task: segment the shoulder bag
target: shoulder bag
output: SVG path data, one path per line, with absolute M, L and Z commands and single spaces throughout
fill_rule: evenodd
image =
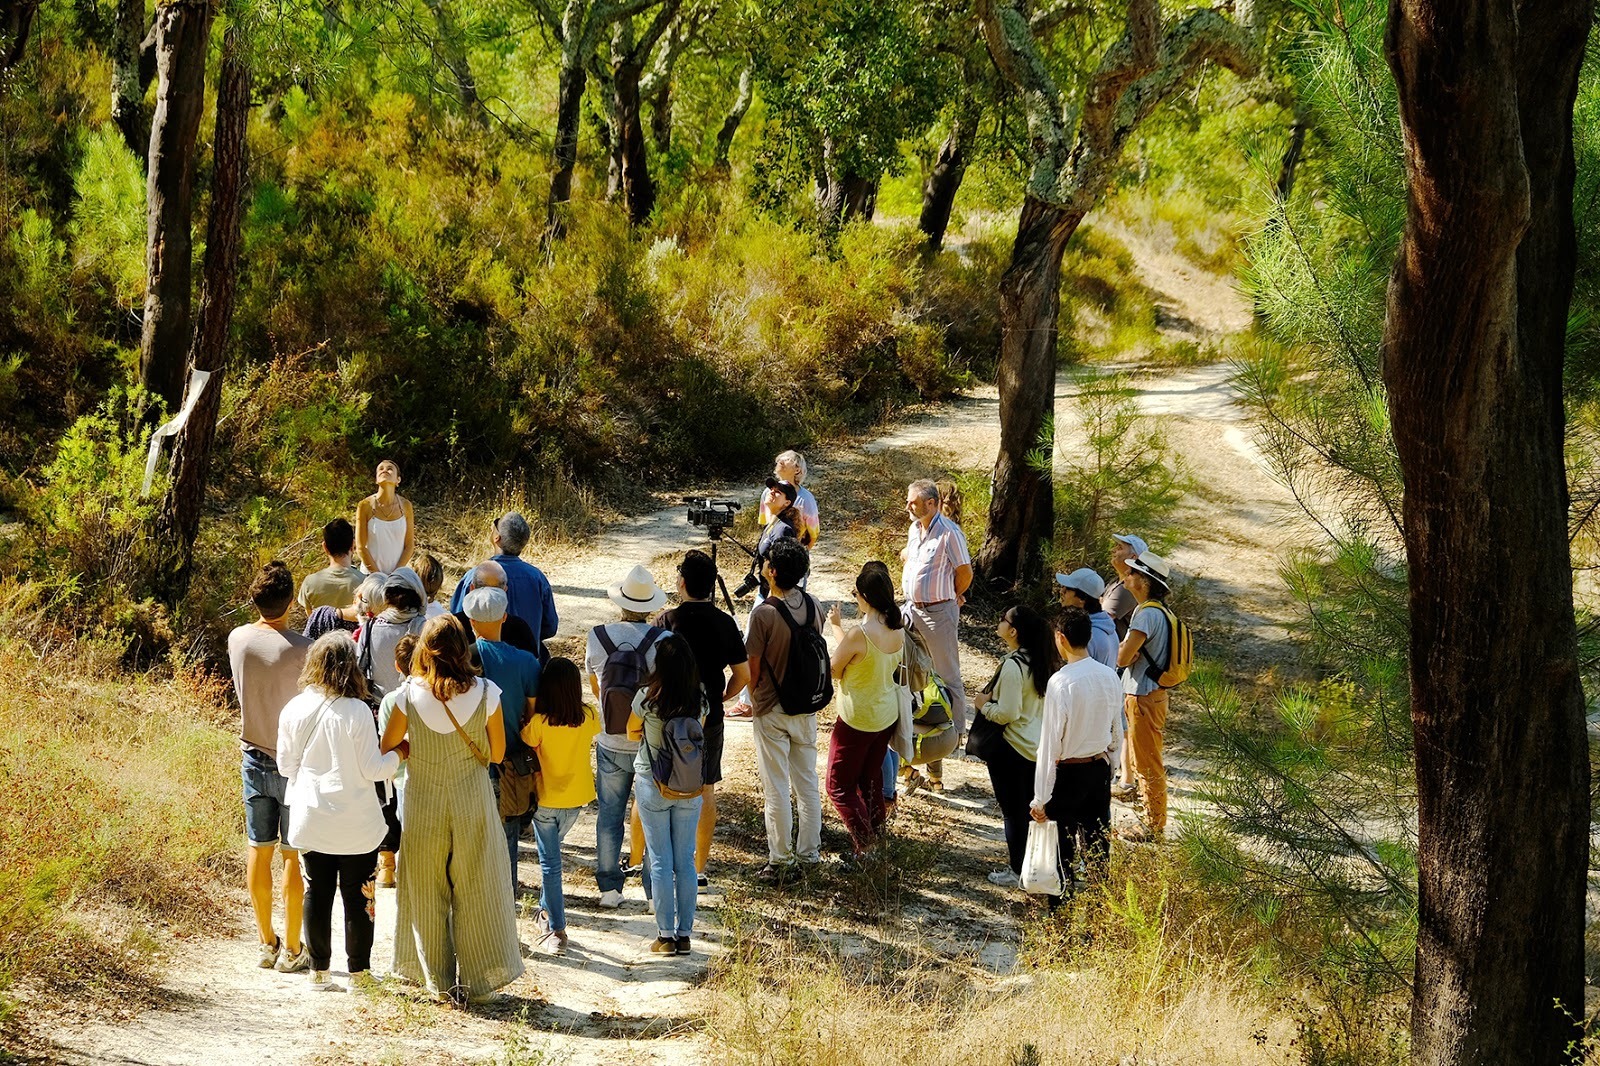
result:
M 981 709 L 977 709 L 970 722 L 966 748 L 967 755 L 988 763 L 1001 754 L 1000 746 L 1006 744 L 1004 725 L 994 722 L 985 715 Z M 1008 660 L 1014 661 L 1022 670 L 1027 684 L 1027 657 L 1018 651 L 1005 657 L 990 680 L 981 691 L 992 693 Z

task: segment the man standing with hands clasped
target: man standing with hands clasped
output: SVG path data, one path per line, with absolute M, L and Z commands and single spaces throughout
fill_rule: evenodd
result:
M 908 486 L 906 506 L 911 519 L 905 548 L 901 554 L 903 566 L 901 587 L 906 596 L 905 619 L 927 642 L 936 671 L 951 689 L 956 730 L 964 747 L 968 718 L 968 700 L 961 677 L 959 651 L 959 613 L 973 577 L 972 561 L 960 528 L 940 512 L 938 489 L 932 480 L 921 479 Z

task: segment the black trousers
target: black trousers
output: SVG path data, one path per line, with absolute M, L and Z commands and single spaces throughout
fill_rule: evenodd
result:
M 1103 759 L 1098 758 L 1086 763 L 1058 764 L 1051 798 L 1045 809 L 1047 817 L 1057 824 L 1063 885 L 1071 887 L 1076 859 L 1076 845 L 1081 832 L 1087 863 L 1097 866 L 1103 864 L 1110 854 L 1107 834 L 1110 823 L 1110 800 L 1111 766 Z M 1048 897 L 1053 908 L 1061 902 L 1061 897 Z
M 398 807 L 398 793 L 391 782 L 378 782 L 375 786 L 387 828 L 385 838 L 380 844 L 378 851 L 394 853 L 399 850 L 402 831 Z
M 354 855 L 333 855 L 309 851 L 301 853 L 301 861 L 306 890 L 304 902 L 304 935 L 314 970 L 327 971 L 331 963 L 331 921 L 335 892 L 342 898 L 348 971 L 352 974 L 369 970 L 374 934 L 373 901 L 377 856 L 375 851 Z
M 1010 866 L 1013 872 L 1020 876 L 1025 853 L 1036 764 L 1026 759 L 1008 743 L 1001 743 L 995 757 L 988 762 L 988 770 L 994 795 L 1001 810 Z

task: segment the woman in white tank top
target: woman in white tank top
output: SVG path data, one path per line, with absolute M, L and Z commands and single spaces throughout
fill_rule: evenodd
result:
M 414 528 L 412 504 L 397 492 L 401 477 L 398 465 L 391 460 L 382 460 L 375 471 L 376 492 L 359 502 L 356 515 L 356 550 L 364 570 L 368 573 L 389 573 L 410 563 L 414 549 Z

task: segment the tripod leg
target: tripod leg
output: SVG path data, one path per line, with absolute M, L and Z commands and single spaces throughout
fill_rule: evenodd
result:
M 723 595 L 729 614 L 734 615 L 735 613 L 733 604 L 725 582 L 719 570 L 716 576 L 717 585 Z

